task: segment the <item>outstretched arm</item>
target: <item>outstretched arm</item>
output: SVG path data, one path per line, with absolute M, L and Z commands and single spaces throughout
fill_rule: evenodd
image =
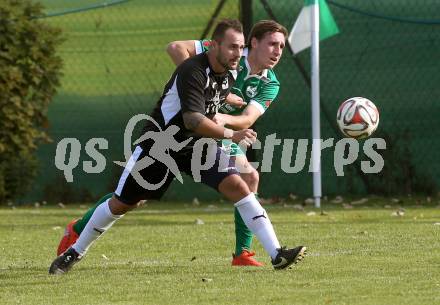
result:
M 180 65 L 183 61 L 192 56 L 196 55 L 195 42 L 197 41 L 193 40 L 187 40 L 185 41 L 175 41 L 168 44 L 166 50 L 168 54 L 176 65 Z
M 227 114 L 217 113 L 213 120 L 217 123 L 221 125 L 226 125 L 236 130 L 246 129 L 253 125 L 257 119 L 262 115 L 261 111 L 256 107 L 252 105 L 248 105 L 240 115 L 231 115 Z
M 186 128 L 193 131 L 201 136 L 206 137 L 220 139 L 229 138 L 233 135 L 231 130 L 225 132 L 226 128 L 215 123 L 211 120 L 202 114 L 197 112 L 183 112 L 183 118 L 184 124 Z M 225 137 L 225 133 L 227 134 Z
M 184 123 L 186 128 L 193 131 L 202 136 L 205 137 L 220 139 L 231 139 L 233 142 L 238 143 L 245 141 L 243 143 L 248 146 L 255 142 L 257 134 L 253 130 L 247 129 L 236 131 L 226 128 L 215 123 L 211 120 L 202 114 L 197 112 L 184 112 L 183 117 Z

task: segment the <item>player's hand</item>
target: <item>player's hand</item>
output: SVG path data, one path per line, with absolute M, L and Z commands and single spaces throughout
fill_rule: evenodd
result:
M 234 106 L 238 108 L 240 108 L 248 104 L 245 103 L 242 98 L 237 95 L 233 94 L 234 93 L 229 93 L 227 97 L 226 98 L 225 102 L 230 105 Z
M 248 147 L 252 145 L 256 140 L 257 136 L 256 132 L 250 129 L 243 129 L 245 130 L 234 131 L 231 140 L 235 143 Z
M 226 120 L 224 114 L 220 113 L 216 113 L 212 119 L 212 121 L 219 125 L 223 127 L 224 126 L 226 125 Z

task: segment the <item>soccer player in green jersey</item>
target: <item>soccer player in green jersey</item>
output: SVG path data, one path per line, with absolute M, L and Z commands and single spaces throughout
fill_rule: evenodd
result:
M 218 123 L 236 129 L 248 128 L 253 125 L 258 118 L 263 115 L 278 94 L 280 86 L 273 69 L 280 60 L 285 44 L 285 40 L 287 36 L 287 31 L 283 26 L 272 20 L 261 20 L 254 25 L 249 34 L 247 47 L 244 51 L 238 67 L 238 76 L 230 94 L 227 98 L 228 104 L 224 105 L 214 119 Z M 250 251 L 253 237 L 251 232 L 244 223 L 236 208 L 234 214 L 236 241 L 236 247 L 233 255 L 232 266 L 260 266 L 263 264 L 254 259 L 255 252 Z M 259 178 L 259 174 L 249 163 L 245 154 L 238 145 L 228 140 L 222 140 L 222 147 L 228 154 L 236 159 L 236 164 L 241 170 L 241 175 L 248 185 L 252 192 L 257 193 Z M 168 53 L 177 66 L 189 57 L 205 52 L 209 49 L 210 40 L 188 40 L 186 41 L 176 41 L 169 44 L 167 48 Z
M 284 47 L 287 31 L 282 25 L 270 20 L 264 20 L 254 24 L 248 39 L 248 48 L 244 50 L 243 55 L 239 63 L 237 79 L 227 100 L 229 104 L 222 107 L 213 119 L 219 124 L 228 126 L 234 129 L 240 129 L 249 128 L 267 109 L 277 96 L 280 84 L 272 70 L 279 61 Z M 236 207 L 234 212 L 235 220 L 236 247 L 232 262 L 233 266 L 261 266 L 263 265 L 252 257 L 256 254 L 251 249 L 253 236 L 238 212 Z M 222 140 L 222 148 L 236 159 L 236 165 L 241 169 L 241 176 L 252 192 L 257 193 L 259 178 L 259 174 L 249 163 L 244 153 L 237 144 L 227 140 Z M 187 41 L 176 41 L 169 44 L 167 48 L 168 53 L 177 66 L 191 56 L 208 51 L 210 44 L 210 40 L 189 40 Z M 99 200 L 81 219 L 75 220 L 68 224 L 57 251 L 58 255 L 62 253 L 76 241 L 95 210 L 101 204 L 113 195 L 109 194 Z

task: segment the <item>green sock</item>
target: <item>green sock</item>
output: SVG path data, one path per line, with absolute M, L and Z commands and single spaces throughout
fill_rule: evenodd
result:
M 235 255 L 239 255 L 242 253 L 243 249 L 245 249 L 249 250 L 251 247 L 253 236 L 252 232 L 249 229 L 244 222 L 237 208 L 235 208 L 234 211 L 235 230 L 236 240 L 236 244 Z
M 83 230 L 92 216 L 97 207 L 108 199 L 112 197 L 114 193 L 109 193 L 98 200 L 96 204 L 85 213 L 83 217 L 76 222 L 73 226 L 73 229 L 79 236 Z

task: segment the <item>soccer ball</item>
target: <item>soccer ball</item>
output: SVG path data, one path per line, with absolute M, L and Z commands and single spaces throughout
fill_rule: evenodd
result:
M 344 135 L 351 138 L 360 139 L 368 137 L 377 129 L 379 122 L 379 113 L 377 108 L 374 103 L 367 99 L 362 97 L 353 97 L 343 102 L 339 107 L 337 113 L 337 121 L 339 128 Z

